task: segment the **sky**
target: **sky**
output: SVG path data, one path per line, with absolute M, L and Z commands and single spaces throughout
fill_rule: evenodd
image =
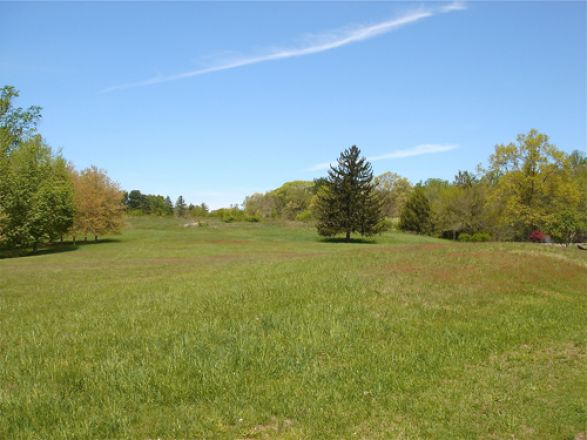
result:
M 205 202 L 214 209 L 243 201 L 248 194 L 270 190 L 289 180 L 309 180 L 326 175 L 326 167 L 346 148 L 356 144 L 372 164 L 375 175 L 391 170 L 415 182 L 433 177 L 451 180 L 458 170 L 474 170 L 478 163 L 486 163 L 496 144 L 515 141 L 516 135 L 534 128 L 549 135 L 553 143 L 566 152 L 587 147 L 587 3 L 579 1 L 359 2 L 239 2 L 0 2 L 0 85 L 12 84 L 21 92 L 17 106 L 41 105 L 44 114 L 39 129 L 49 144 L 79 169 L 92 165 L 102 168 L 124 189 L 184 198 L 191 203 Z

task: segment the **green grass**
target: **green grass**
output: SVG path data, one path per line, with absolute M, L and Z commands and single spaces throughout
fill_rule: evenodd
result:
M 322 438 L 489 439 L 584 439 L 587 410 L 586 328 L 587 324 L 587 252 L 526 244 L 455 243 L 391 232 L 369 243 L 331 243 L 319 241 L 313 229 L 297 225 L 217 224 L 187 230 L 175 219 L 134 218 L 125 234 L 103 243 L 82 245 L 66 252 L 0 260 L 0 439 L 123 438 L 143 439 L 202 438 L 318 439 Z

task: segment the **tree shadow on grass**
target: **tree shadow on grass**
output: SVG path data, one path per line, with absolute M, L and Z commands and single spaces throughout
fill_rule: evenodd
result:
M 103 238 L 105 239 L 100 239 L 97 241 L 88 239 L 87 241 L 81 240 L 76 240 L 75 245 L 78 246 L 83 246 L 96 245 L 108 243 L 120 243 L 121 241 L 120 239 L 114 238 Z M 71 242 L 66 242 L 69 244 L 74 244 Z
M 75 245 L 72 241 L 65 242 L 49 243 L 42 244 L 35 252 L 30 248 L 24 248 L 12 249 L 0 248 L 0 259 L 15 258 L 30 257 L 61 253 L 74 251 L 83 246 L 96 245 L 110 243 L 119 243 L 121 240 L 114 238 L 107 238 L 105 239 L 101 239 L 97 241 L 92 240 L 84 241 L 76 241 Z
M 351 239 L 347 241 L 344 237 L 331 237 L 327 238 L 322 238 L 317 240 L 324 243 L 335 243 L 358 244 L 376 244 L 376 243 L 375 239 L 359 238 L 351 238 Z

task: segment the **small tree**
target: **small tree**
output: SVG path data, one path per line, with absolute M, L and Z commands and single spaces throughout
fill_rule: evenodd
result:
M 573 243 L 578 234 L 586 227 L 582 217 L 578 211 L 567 208 L 553 215 L 549 222 L 549 232 L 552 238 L 558 242 L 563 243 L 567 246 L 572 243 Z
M 175 206 L 175 212 L 178 217 L 185 217 L 185 216 L 187 212 L 187 206 L 185 201 L 183 197 L 180 195 L 177 200 Z
M 165 214 L 168 215 L 173 215 L 173 204 L 169 196 L 166 196 L 165 199 Z
M 87 239 L 87 235 L 93 235 L 96 242 L 99 236 L 107 234 L 120 232 L 125 223 L 125 211 L 123 203 L 123 194 L 116 183 L 109 178 L 106 173 L 93 165 L 78 174 L 73 170 L 71 171 L 74 184 L 74 194 L 75 208 L 74 223 L 71 232 L 75 242 L 76 235 L 82 235 Z
M 407 201 L 401 213 L 399 226 L 401 230 L 416 232 L 420 234 L 424 233 L 429 233 L 431 229 L 431 211 L 429 202 L 421 187 L 417 185 Z
M 370 236 L 383 230 L 384 226 L 384 217 L 382 211 L 382 202 L 375 190 L 371 165 L 364 157 L 360 157 L 360 150 L 354 145 L 340 154 L 336 168 L 331 165 L 326 182 L 320 188 L 317 195 L 316 212 L 318 220 L 317 225 L 317 230 L 320 235 L 330 237 L 344 232 L 346 241 L 350 241 L 351 233 L 358 232 L 363 236 Z
M 412 188 L 409 180 L 393 172 L 386 172 L 375 178 L 375 183 L 376 189 L 380 194 L 383 201 L 383 210 L 386 216 L 394 218 L 399 217 Z
M 143 196 L 140 190 L 131 190 L 127 197 L 127 205 L 129 210 L 134 211 L 141 211 L 143 208 Z

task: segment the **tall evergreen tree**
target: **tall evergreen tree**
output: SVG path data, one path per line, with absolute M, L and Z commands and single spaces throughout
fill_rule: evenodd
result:
M 401 213 L 399 226 L 402 230 L 420 233 L 428 233 L 431 229 L 431 211 L 430 204 L 421 186 L 417 185 L 414 189 L 410 197 L 407 201 Z
M 384 218 L 382 211 L 382 202 L 375 190 L 371 165 L 364 157 L 360 157 L 361 151 L 354 145 L 340 154 L 336 167 L 331 166 L 325 184 L 319 189 L 316 210 L 318 219 L 317 230 L 320 235 L 330 237 L 341 233 L 345 233 L 345 240 L 349 241 L 352 233 L 357 232 L 364 236 L 370 236 L 383 230 Z
M 180 217 L 185 217 L 187 212 L 187 206 L 183 196 L 180 195 L 177 200 L 175 206 L 175 211 L 177 216 Z

